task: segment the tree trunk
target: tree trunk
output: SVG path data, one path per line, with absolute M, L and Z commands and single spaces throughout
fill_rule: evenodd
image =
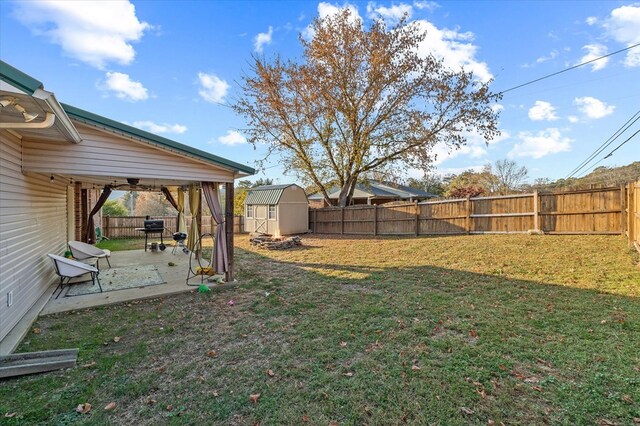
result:
M 338 207 L 346 207 L 350 202 L 352 198 L 353 194 L 357 181 L 357 176 L 352 176 L 346 180 L 344 185 L 341 189 L 338 199 Z

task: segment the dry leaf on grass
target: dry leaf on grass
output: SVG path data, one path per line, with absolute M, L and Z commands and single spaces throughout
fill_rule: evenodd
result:
M 632 404 L 634 404 L 635 401 L 633 399 L 630 395 L 626 395 L 626 394 L 622 396 L 621 399 L 626 402 Z
M 633 419 L 634 423 L 638 424 L 639 426 L 640 424 L 640 417 L 634 417 Z
M 33 328 L 33 333 L 36 334 L 41 334 L 41 329 L 39 328 Z
M 349 377 L 351 377 L 355 374 L 352 372 L 346 372 L 348 373 L 344 373 L 344 376 Z
M 152 405 L 156 403 L 157 401 L 154 399 L 148 399 L 147 402 L 147 404 Z
M 210 350 L 207 352 L 207 356 L 210 357 L 215 357 L 217 356 L 217 352 L 214 350 Z
M 116 407 L 116 403 L 114 402 L 110 402 L 112 403 L 107 404 L 104 408 L 105 411 L 109 411 L 115 409 Z
M 341 341 L 340 343 L 340 347 L 344 347 L 343 348 L 347 346 L 347 342 L 345 341 Z
M 113 339 L 113 341 L 117 343 L 118 342 L 122 339 L 121 338 L 120 336 L 115 336 Z
M 413 365 L 412 368 L 412 370 L 416 371 L 417 370 L 421 370 L 421 367 L 417 366 L 418 365 Z
M 265 373 L 270 377 L 274 377 L 275 375 L 275 374 L 272 369 L 267 369 Z
M 305 415 L 302 416 L 302 421 L 306 423 L 307 422 L 310 420 L 309 416 Z
M 92 361 L 88 363 L 82 365 L 83 368 L 90 368 L 96 365 L 96 362 L 94 361 Z
M 615 426 L 618 424 L 612 421 L 602 418 L 600 420 L 599 418 L 598 425 L 601 426 Z
M 81 414 L 85 414 L 90 412 L 91 408 L 91 404 L 87 402 L 88 403 L 83 404 L 79 404 L 76 408 L 75 411 Z
M 476 330 L 471 330 L 469 333 L 470 337 L 473 338 L 478 338 L 478 334 Z
M 166 410 L 171 412 L 171 410 L 172 412 L 174 408 L 173 405 L 169 404 L 168 406 L 167 404 Z
M 250 394 L 249 399 L 249 401 L 255 404 L 256 403 L 257 403 L 261 395 L 260 393 L 255 393 L 257 394 Z
M 460 407 L 460 410 L 465 414 L 469 415 L 474 414 L 474 410 L 471 409 L 466 407 Z
M 12 413 L 6 412 L 8 413 L 5 413 L 4 417 L 7 418 L 12 418 L 16 416 L 17 414 L 17 412 L 10 412 Z

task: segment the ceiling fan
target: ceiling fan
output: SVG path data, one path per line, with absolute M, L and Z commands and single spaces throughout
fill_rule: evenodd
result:
M 147 185 L 139 185 L 140 179 L 136 178 L 127 178 L 127 184 L 109 185 L 113 189 L 126 188 L 131 191 L 154 191 L 156 190 L 155 186 Z

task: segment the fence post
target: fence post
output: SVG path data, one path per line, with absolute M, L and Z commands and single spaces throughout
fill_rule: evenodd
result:
M 470 234 L 471 230 L 471 218 L 472 208 L 471 203 L 470 196 L 466 196 L 466 228 L 467 234 Z
M 627 234 L 629 237 L 629 245 L 633 247 L 633 243 L 635 240 L 635 231 L 634 227 L 635 217 L 635 210 L 636 204 L 634 199 L 636 191 L 635 190 L 635 182 L 628 182 L 627 185 Z
M 344 233 L 344 211 L 345 207 L 341 207 L 341 235 L 345 234 Z
M 376 236 L 377 236 L 378 221 L 378 205 L 376 204 L 374 204 L 374 222 L 373 235 Z
M 418 236 L 419 236 L 419 226 L 420 210 L 420 206 L 419 206 L 417 201 L 415 201 L 415 235 Z
M 316 234 L 317 232 L 317 214 L 318 210 L 316 209 L 314 209 L 314 214 L 313 229 L 313 233 Z
M 626 202 L 625 191 L 625 185 L 621 183 L 620 188 L 620 206 L 621 212 L 620 229 L 621 235 L 625 236 L 625 230 L 626 220 L 625 215 L 626 211 L 625 200 Z
M 107 215 L 106 218 L 106 224 L 104 227 L 104 232 L 103 236 L 109 237 L 110 233 L 110 215 Z M 103 219 L 105 218 L 104 216 Z
M 535 233 L 540 231 L 539 222 L 539 197 L 538 190 L 536 189 L 533 194 L 533 198 L 534 220 L 534 229 Z

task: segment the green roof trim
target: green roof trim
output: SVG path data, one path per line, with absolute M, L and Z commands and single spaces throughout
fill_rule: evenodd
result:
M 0 61 L 0 79 L 32 96 L 38 89 L 43 89 L 43 83 L 15 68 L 3 61 Z
M 245 199 L 244 204 L 247 205 L 274 205 L 278 204 L 285 189 L 296 184 L 283 184 L 279 185 L 266 185 L 250 189 Z
M 110 130 L 120 132 L 126 135 L 142 139 L 158 145 L 164 148 L 169 148 L 183 153 L 215 164 L 224 168 L 247 173 L 250 175 L 255 174 L 255 169 L 250 167 L 212 154 L 177 142 L 131 126 L 113 120 L 81 109 L 67 104 L 61 103 L 65 111 L 70 118 L 83 122 L 90 125 L 96 125 L 104 127 Z

